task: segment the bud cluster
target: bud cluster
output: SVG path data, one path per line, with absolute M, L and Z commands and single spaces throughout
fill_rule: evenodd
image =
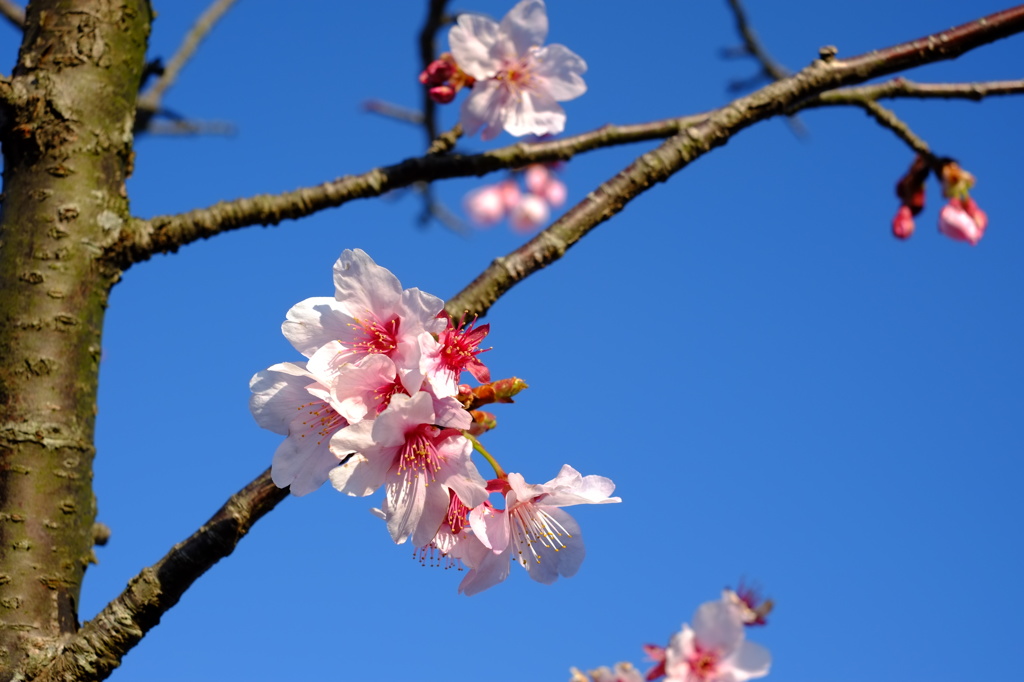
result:
M 892 234 L 899 239 L 907 239 L 913 234 L 915 227 L 914 218 L 923 210 L 925 202 L 925 182 L 933 170 L 942 181 L 943 195 L 949 200 L 941 210 L 938 223 L 939 231 L 952 239 L 976 245 L 983 236 L 988 223 L 987 214 L 979 208 L 969 193 L 975 183 L 975 178 L 955 161 L 949 158 L 930 160 L 919 154 L 915 159 L 909 170 L 897 183 L 896 192 L 902 202 L 892 222 Z

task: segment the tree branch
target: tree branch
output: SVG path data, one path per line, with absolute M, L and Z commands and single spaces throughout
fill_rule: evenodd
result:
M 110 603 L 92 620 L 83 625 L 79 632 L 69 639 L 61 651 L 34 679 L 39 681 L 78 680 L 100 680 L 108 676 L 121 660 L 180 598 L 194 582 L 220 559 L 229 555 L 256 521 L 271 510 L 288 495 L 288 490 L 275 487 L 268 469 L 227 501 L 203 526 L 184 541 L 176 545 L 159 562 L 143 570 L 130 581 L 125 591 Z
M 147 91 L 138 98 L 137 104 L 140 114 L 147 113 L 150 117 L 160 111 L 162 99 L 166 91 L 173 85 L 184 66 L 194 54 L 199 45 L 216 23 L 230 8 L 236 0 L 214 0 L 211 4 L 196 21 L 159 77 Z
M 25 11 L 20 7 L 10 0 L 0 0 L 0 14 L 18 29 L 24 29 L 25 19 Z
M 871 100 L 901 98 L 936 99 L 967 99 L 978 101 L 990 96 L 1016 94 L 1024 94 L 1024 79 L 995 81 L 958 83 L 919 83 L 898 76 L 884 83 L 843 88 L 822 93 L 809 105 L 840 105 L 853 104 L 860 100 Z
M 176 215 L 159 216 L 146 220 L 137 219 L 107 251 L 105 257 L 123 269 L 156 253 L 176 251 L 180 246 L 232 230 L 255 225 L 272 225 L 287 219 L 296 219 L 361 198 L 377 196 L 415 183 L 454 177 L 479 176 L 499 169 L 520 167 L 533 163 L 567 160 L 578 153 L 609 146 L 663 138 L 704 119 L 706 114 L 621 126 L 610 125 L 571 138 L 535 143 L 521 143 L 476 155 L 431 155 L 410 159 L 358 175 L 345 176 L 324 184 L 275 195 L 265 194 L 226 202 Z
M 497 299 L 517 283 L 563 256 L 568 249 L 591 230 L 623 209 L 626 204 L 659 182 L 663 182 L 704 153 L 727 142 L 736 133 L 758 121 L 799 108 L 810 98 L 835 87 L 892 73 L 909 67 L 955 57 L 975 47 L 1024 30 L 1024 6 L 1018 6 L 934 35 L 846 60 L 836 60 L 830 53 L 791 77 L 777 81 L 710 114 L 704 122 L 685 129 L 636 161 L 605 183 L 529 242 L 505 257 L 497 259 L 447 305 L 448 313 L 457 315 L 464 311 L 482 316 Z

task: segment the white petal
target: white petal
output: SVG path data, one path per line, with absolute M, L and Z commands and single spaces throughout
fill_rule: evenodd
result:
M 362 249 L 344 250 L 334 266 L 335 297 L 341 305 L 343 310 L 353 317 L 364 318 L 366 311 L 371 311 L 378 319 L 385 320 L 398 313 L 403 291 L 397 277 L 387 269 L 378 265 Z
M 765 647 L 755 643 L 743 641 L 728 660 L 732 668 L 731 673 L 735 682 L 744 682 L 750 679 L 762 677 L 768 674 L 771 663 L 771 655 Z
M 505 111 L 510 102 L 510 95 L 501 82 L 493 80 L 477 81 L 473 87 L 469 97 L 464 100 L 460 112 L 460 120 L 467 136 L 472 136 L 483 127 L 482 137 L 486 140 L 495 138 L 504 126 Z
M 302 301 L 291 308 L 286 315 L 286 320 L 282 325 L 282 331 L 284 335 L 298 351 L 307 357 L 311 357 L 320 347 L 333 340 L 344 337 L 349 331 L 349 325 L 353 322 L 352 318 L 343 311 L 335 299 L 324 297 L 314 297 Z
M 250 399 L 250 409 L 257 423 L 261 427 L 283 435 L 288 435 L 289 425 L 296 415 L 297 409 L 311 401 L 312 397 L 306 389 L 312 380 L 302 365 L 293 363 L 280 363 L 254 375 L 250 382 L 250 389 L 253 393 Z
M 379 472 L 379 462 L 374 462 L 359 454 L 353 454 L 347 462 L 330 470 L 329 477 L 333 487 L 340 492 L 353 496 L 367 496 L 377 490 L 383 482 L 387 471 Z
M 542 527 L 527 535 L 523 535 L 518 532 L 514 532 L 518 553 L 531 578 L 544 584 L 552 584 L 559 576 L 570 577 L 576 574 L 585 556 L 585 550 L 581 533 L 578 525 L 572 517 L 562 510 L 552 507 L 537 506 L 532 519 Z
M 621 498 L 608 496 L 614 491 L 615 485 L 611 480 L 605 477 L 595 475 L 583 476 L 567 463 L 562 468 L 556 477 L 542 486 L 547 494 L 543 500 L 543 504 L 555 506 L 566 506 L 578 504 L 597 504 L 621 502 Z
M 513 136 L 558 134 L 564 130 L 566 116 L 561 106 L 547 93 L 535 90 L 524 90 L 519 98 L 510 101 L 504 114 L 504 129 Z
M 500 30 L 511 39 L 517 55 L 524 55 L 531 47 L 543 45 L 548 33 L 548 20 L 543 0 L 522 0 L 509 11 L 500 24 Z
M 726 657 L 740 645 L 744 638 L 744 625 L 739 610 L 733 606 L 719 600 L 704 603 L 698 608 L 693 618 L 693 624 L 696 640 L 702 648 L 711 649 L 719 649 Z
M 483 545 L 497 553 L 503 552 L 509 545 L 510 530 L 508 516 L 504 510 L 495 510 L 488 506 L 481 504 L 471 510 L 469 517 L 470 525 L 473 532 Z
M 449 32 L 449 43 L 451 52 L 460 69 L 469 75 L 479 80 L 486 79 L 493 76 L 502 65 L 492 57 L 491 52 L 497 43 L 509 40 L 500 33 L 498 24 L 492 19 L 483 15 L 468 13 L 458 15 L 457 24 Z
M 459 586 L 459 592 L 471 596 L 479 593 L 486 589 L 503 581 L 508 577 L 510 566 L 510 555 L 506 552 L 501 554 L 488 553 L 479 563 L 479 565 L 470 570 Z
M 586 62 L 576 54 L 561 44 L 555 44 L 530 51 L 533 63 L 532 74 L 544 81 L 544 90 L 554 99 L 558 101 L 571 100 L 585 93 L 588 88 L 580 75 L 587 71 Z
M 299 497 L 319 488 L 328 478 L 329 472 L 339 465 L 340 461 L 329 449 L 330 438 L 316 439 L 312 433 L 303 438 L 298 432 L 285 439 L 275 452 L 272 463 L 272 479 L 278 487 L 290 486 L 291 493 Z
M 387 475 L 386 497 L 383 508 L 387 518 L 387 526 L 395 544 L 403 544 L 415 531 L 426 506 L 427 487 L 422 476 L 399 474 L 394 466 Z M 421 546 L 427 544 L 436 532 L 441 520 L 439 517 L 437 523 L 425 542 L 420 543 Z M 445 503 L 444 510 L 448 509 Z

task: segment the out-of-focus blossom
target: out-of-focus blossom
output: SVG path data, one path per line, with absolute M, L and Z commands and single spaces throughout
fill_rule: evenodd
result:
M 545 224 L 550 219 L 550 209 L 545 199 L 533 194 L 526 194 L 512 210 L 509 215 L 509 224 L 516 232 L 530 232 Z
M 721 600 L 738 608 L 744 624 L 749 626 L 758 625 L 756 626 L 766 625 L 766 618 L 775 605 L 771 599 L 764 599 L 757 588 L 745 584 L 742 580 L 736 590 L 724 589 Z
M 644 679 L 649 681 L 657 679 L 665 675 L 666 650 L 663 646 L 651 644 L 645 644 L 642 648 L 655 665 L 647 672 Z
M 605 666 L 596 669 L 590 670 L 585 673 L 575 668 L 570 669 L 571 675 L 570 682 L 643 682 L 643 677 L 633 665 L 627 662 L 619 662 L 612 668 Z
M 542 485 L 528 484 L 520 473 L 509 473 L 507 480 L 494 482 L 505 495 L 505 510 L 497 510 L 486 504 L 476 506 L 469 515 L 471 527 L 475 535 L 491 552 L 475 565 L 468 564 L 472 569 L 459 586 L 459 591 L 468 595 L 476 594 L 504 580 L 508 576 L 510 563 L 514 559 L 525 568 L 532 579 L 545 584 L 553 583 L 559 576 L 568 577 L 574 576 L 586 555 L 580 530 L 574 519 L 559 507 L 579 504 L 599 504 L 621 502 L 620 498 L 611 496 L 615 484 L 608 478 L 593 475 L 584 477 L 569 465 L 564 465 L 556 478 Z
M 892 232 L 894 236 L 900 239 L 907 239 L 912 235 L 915 227 L 912 210 L 908 205 L 901 205 L 895 217 L 892 222 Z
M 550 218 L 550 208 L 563 205 L 567 197 L 567 187 L 546 165 L 533 164 L 517 175 L 522 175 L 527 191 L 523 193 L 514 179 L 505 180 L 497 184 L 480 187 L 466 195 L 464 207 L 471 221 L 482 226 L 489 226 L 507 217 L 512 228 L 519 232 L 530 232 L 544 225 Z
M 734 605 L 721 601 L 703 603 L 695 613 L 692 626 L 684 625 L 682 631 L 673 635 L 666 651 L 665 670 L 667 680 L 673 682 L 743 682 L 768 675 L 771 659 L 769 652 L 762 646 L 745 640 L 744 624 L 740 610 Z
M 578 55 L 558 44 L 541 47 L 548 33 L 546 9 L 542 0 L 524 0 L 513 7 L 500 23 L 482 15 L 462 13 L 449 33 L 451 52 L 460 69 L 476 80 L 469 97 L 462 104 L 461 121 L 468 136 L 482 129 L 481 135 L 484 140 L 493 139 L 503 129 L 514 136 L 556 134 L 564 130 L 566 115 L 558 102 L 574 99 L 587 91 L 581 75 L 586 71 L 586 64 Z
M 983 236 L 987 222 L 987 215 L 974 204 L 973 209 L 974 215 L 966 209 L 964 202 L 954 196 L 943 208 L 939 217 L 939 231 L 954 240 L 967 242 L 975 246 Z
M 521 193 L 515 180 L 511 178 L 496 184 L 483 186 L 470 192 L 464 200 L 464 208 L 471 221 L 482 226 L 494 225 L 505 217 L 520 201 Z

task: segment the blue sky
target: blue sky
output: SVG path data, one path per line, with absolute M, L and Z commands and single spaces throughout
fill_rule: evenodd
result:
M 501 426 L 484 440 L 506 468 L 545 482 L 564 464 L 614 479 L 623 504 L 573 508 L 589 551 L 579 575 L 544 587 L 516 568 L 507 582 L 471 599 L 455 594 L 460 575 L 419 566 L 368 511 L 376 499 L 349 499 L 328 488 L 284 502 L 199 582 L 127 658 L 112 680 L 335 679 L 563 680 L 569 670 L 629 660 L 645 669 L 640 644 L 665 641 L 700 605 L 743 577 L 760 584 L 778 604 L 768 626 L 751 634 L 774 653 L 772 679 L 842 681 L 1016 679 L 1008 664 L 1024 633 L 1015 599 L 1023 564 L 1019 494 L 1024 448 L 1024 304 L 1021 100 L 994 98 L 984 102 L 899 101 L 891 105 L 938 153 L 955 157 L 979 178 L 974 196 L 991 217 L 987 235 L 976 248 L 941 237 L 935 227 L 941 200 L 934 179 L 914 238 L 902 243 L 889 236 L 894 184 L 913 159 L 906 146 L 855 109 L 802 113 L 803 138 L 779 119 L 755 126 L 640 198 L 570 251 L 566 258 L 516 287 L 491 310 L 492 374 L 523 377 L 531 386 L 514 405 L 495 408 Z M 102 361 L 95 482 L 101 519 L 113 534 L 87 575 L 80 609 L 87 619 L 269 464 L 280 437 L 257 428 L 248 410 L 248 380 L 255 371 L 299 357 L 278 331 L 288 307 L 307 297 L 332 294 L 331 266 L 343 248 L 361 248 L 411 286 L 448 298 L 524 239 L 503 226 L 466 235 L 416 223 L 422 203 L 407 191 L 264 229 L 249 227 L 134 266 L 111 295 Z M 136 216 L 172 213 L 254 193 L 286 191 L 423 153 L 423 133 L 412 126 L 362 112 L 368 98 L 414 107 L 420 99 L 416 45 L 424 2 L 304 3 L 300 12 L 266 0 L 244 0 L 226 17 L 167 96 L 165 105 L 186 117 L 232 122 L 234 137 L 141 138 L 129 191 Z M 566 105 L 569 133 L 707 110 L 729 101 L 728 83 L 755 71 L 753 62 L 722 60 L 719 51 L 738 42 L 726 3 L 549 1 L 550 41 L 565 44 L 588 61 L 588 94 Z M 866 0 L 855 4 L 792 1 L 783 8 L 749 2 L 758 34 L 779 60 L 796 70 L 830 43 L 845 57 L 949 27 L 1006 6 L 996 2 Z M 908 75 L 923 82 L 1020 78 L 1024 39 L 1014 38 Z M 637 145 L 580 156 L 562 169 L 572 205 L 652 145 Z M 156 3 L 151 55 L 168 58 L 205 2 Z M 439 183 L 438 196 L 458 212 L 463 194 L 496 176 Z M 501 16 L 513 3 L 482 0 L 454 7 Z M 507 134 L 490 143 L 465 139 L 466 152 L 510 144 Z M 13 64 L 17 37 L 5 26 L 1 43 Z M 454 105 L 440 114 L 447 128 L 456 118 Z

